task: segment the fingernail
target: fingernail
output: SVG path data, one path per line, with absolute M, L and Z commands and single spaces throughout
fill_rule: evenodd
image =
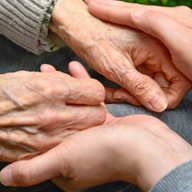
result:
M 14 185 L 14 182 L 12 176 L 12 169 L 5 169 L 1 171 L 0 176 L 0 182 L 5 186 L 10 186 Z
M 141 15 L 145 12 L 149 10 L 142 8 L 136 8 L 132 10 L 131 15 L 134 20 L 139 20 Z
M 126 101 L 123 97 L 119 96 L 113 96 L 113 99 L 116 99 L 121 101 L 124 102 Z
M 167 98 L 163 95 L 158 95 L 154 98 L 153 99 L 150 103 L 150 105 L 153 111 L 160 112 L 164 111 L 167 107 L 168 106 L 168 102 Z

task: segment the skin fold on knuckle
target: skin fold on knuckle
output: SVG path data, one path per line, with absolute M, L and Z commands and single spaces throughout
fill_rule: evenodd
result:
M 134 71 L 133 63 L 132 65 L 129 64 L 133 62 L 132 61 L 128 54 L 125 58 L 125 56 L 122 56 L 121 50 L 120 50 L 117 48 L 114 49 L 112 46 L 112 48 L 108 46 L 107 45 L 106 50 L 103 50 L 100 55 L 100 61 L 102 68 L 101 67 L 101 72 L 104 76 L 113 81 L 122 85 L 123 86 L 127 83 L 127 79 L 125 78 L 124 78 L 126 74 L 128 74 Z
M 91 86 L 94 90 L 93 96 L 95 100 L 95 104 L 101 104 L 99 103 L 104 102 L 105 98 L 105 89 L 104 87 L 98 80 L 92 79 L 92 84 Z
M 29 83 L 28 89 L 39 94 L 39 97 L 37 97 L 37 103 L 39 98 L 40 101 L 49 101 L 47 102 L 53 101 L 53 102 L 61 98 L 62 97 L 64 97 L 69 94 L 69 89 L 66 81 L 65 80 L 60 78 L 58 74 L 54 75 L 48 74 L 50 75 L 39 76 L 36 78 L 31 80 L 30 85 Z
M 163 23 L 166 23 L 165 19 L 162 14 L 163 13 L 157 12 L 148 11 L 144 14 L 146 15 L 146 19 L 142 22 L 144 22 L 143 27 L 144 29 L 145 27 L 145 31 L 149 33 L 153 36 L 156 37 L 156 33 L 157 33 L 160 27 Z M 150 25 L 157 26 L 155 27 L 149 28 L 148 26 L 150 22 Z M 146 28 L 145 26 L 146 24 Z
M 68 101 L 68 103 L 84 104 L 91 105 L 98 105 L 105 100 L 105 90 L 102 84 L 96 80 L 92 79 L 82 79 L 80 80 L 78 79 L 74 81 L 73 80 L 71 85 L 69 88 L 69 93 L 67 97 Z
M 94 116 L 93 119 L 95 119 L 95 124 L 94 122 L 95 126 L 97 125 L 101 125 L 105 122 L 106 118 L 106 110 L 104 106 L 100 105 L 98 106 L 97 107 L 97 111 Z
M 97 105 L 99 106 L 87 106 L 79 111 L 77 111 L 75 117 L 75 122 L 74 120 L 73 125 L 78 127 L 78 129 L 85 129 L 94 126 L 100 125 L 104 123 L 106 119 L 106 109 L 101 105 Z
M 131 81 L 130 89 L 132 94 L 133 94 L 137 97 L 141 98 L 145 98 L 153 89 L 153 84 L 149 79 L 144 76 L 141 76 L 137 78 L 133 81 Z
M 182 14 L 183 16 L 183 13 L 187 13 L 192 14 L 192 12 L 191 8 L 190 8 L 187 6 L 181 5 L 183 6 L 179 6 L 175 7 L 175 9 L 180 11 Z
M 16 167 L 18 168 L 15 167 L 15 169 L 12 169 L 12 177 L 14 181 L 14 183 L 18 186 L 30 186 L 34 184 L 35 184 L 34 180 L 37 179 L 37 177 L 34 179 L 34 177 L 32 177 L 30 169 L 27 165 L 24 164 L 21 168 L 21 166 Z

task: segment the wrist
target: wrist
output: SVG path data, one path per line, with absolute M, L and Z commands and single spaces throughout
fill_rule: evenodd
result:
M 153 134 L 153 130 L 143 129 L 142 127 L 126 125 L 127 128 L 123 131 L 123 135 L 118 134 L 120 139 L 116 143 L 117 146 L 118 144 L 119 162 L 118 172 L 121 173 L 118 179 L 138 185 L 144 191 L 148 191 L 162 178 L 171 171 L 180 165 L 191 160 L 192 160 L 192 147 L 185 141 L 177 135 L 170 130 L 163 129 L 162 127 L 158 131 L 157 128 Z M 128 140 L 126 135 L 129 135 L 129 138 L 133 138 Z
M 67 43 L 68 43 L 69 35 L 73 32 L 72 28 L 78 24 L 78 19 L 84 17 L 84 14 L 86 17 L 88 13 L 87 8 L 87 7 L 82 1 L 78 0 L 58 0 L 53 10 L 51 20 L 50 19 L 49 29 L 58 35 Z
M 148 191 L 161 179 L 166 175 L 177 167 L 191 160 L 192 159 L 185 156 L 185 157 L 181 154 L 177 154 L 170 152 L 169 153 L 169 154 L 157 157 L 160 159 L 158 161 L 155 157 L 154 162 L 150 162 L 150 167 L 148 163 L 148 166 L 143 164 L 144 167 L 141 168 L 138 175 L 137 176 L 137 183 L 143 190 L 147 192 Z

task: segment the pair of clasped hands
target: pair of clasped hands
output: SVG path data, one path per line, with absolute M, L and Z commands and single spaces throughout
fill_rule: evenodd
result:
M 169 129 L 167 125 L 154 117 L 143 115 L 134 115 L 120 118 L 116 118 L 107 112 L 104 104 L 99 104 L 104 100 L 105 92 L 103 87 L 98 81 L 90 79 L 85 69 L 78 62 L 73 62 L 68 66 L 73 77 L 57 72 L 51 65 L 42 65 L 41 73 L 27 72 L 18 72 L 14 74 L 6 74 L 1 76 L 1 95 L 2 99 L 0 139 L 1 143 L 1 161 L 12 161 L 21 160 L 7 166 L 0 174 L 1 182 L 8 186 L 24 186 L 33 185 L 49 179 L 64 190 L 68 192 L 81 191 L 86 188 L 104 183 L 121 180 L 136 184 L 146 191 L 150 190 L 155 183 L 174 168 L 192 159 L 192 147 L 178 135 Z M 101 19 L 123 25 L 127 25 L 154 36 L 158 45 L 167 47 L 159 50 L 156 55 L 161 54 L 162 64 L 156 67 L 153 53 L 152 60 L 147 59 L 148 63 L 144 63 L 141 68 L 136 66 L 140 72 L 153 78 L 166 93 L 170 95 L 170 90 L 182 96 L 186 91 L 191 89 L 192 60 L 190 55 L 191 45 L 189 33 L 191 12 L 186 8 L 164 8 L 149 6 L 142 6 L 114 1 L 97 2 L 91 2 L 87 0 L 88 8 L 93 15 Z M 124 88 L 117 94 L 129 95 Z M 69 44 L 78 39 L 72 36 Z M 114 90 L 108 89 L 108 94 L 114 94 Z M 137 57 L 134 61 L 141 59 L 138 63 L 144 59 Z M 105 56 L 106 61 L 110 64 L 110 60 Z M 27 93 L 20 97 L 20 92 Z M 96 41 L 103 43 L 102 38 Z M 153 76 L 154 72 L 160 72 Z M 116 72 L 117 78 L 120 73 Z M 164 76 L 161 71 L 166 72 Z M 151 86 L 150 91 L 154 91 Z M 171 97 L 167 97 L 168 102 Z

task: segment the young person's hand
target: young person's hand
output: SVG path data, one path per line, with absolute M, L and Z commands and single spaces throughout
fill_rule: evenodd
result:
M 61 143 L 45 153 L 30 160 L 24 160 L 16 162 L 3 169 L 0 175 L 1 182 L 10 186 L 27 186 L 36 184 L 51 178 L 60 188 L 67 192 L 78 192 L 89 187 L 109 182 L 121 180 L 133 183 L 139 185 L 144 191 L 148 191 L 156 182 L 173 169 L 179 165 L 192 159 L 192 148 L 188 143 L 175 133 L 168 128 L 166 124 L 153 117 L 145 115 L 133 115 L 120 118 L 116 118 L 107 112 L 107 119 L 104 125 L 91 128 L 75 134 L 67 138 Z M 77 62 L 72 68 L 72 74 L 79 78 L 88 78 L 86 72 Z
M 104 22 L 94 17 L 88 12 L 87 7 L 82 1 L 76 0 L 58 0 L 53 11 L 49 28 L 58 35 L 84 60 L 94 69 L 109 79 L 119 84 L 124 88 L 113 92 L 112 98 L 128 102 L 134 105 L 143 105 L 150 110 L 158 112 L 161 112 L 167 108 L 172 108 L 176 107 L 186 92 L 188 92 L 191 88 L 191 82 L 181 73 L 175 67 L 172 62 L 170 54 L 166 47 L 161 42 L 155 38 L 142 32 L 123 26 L 118 26 L 108 22 Z

